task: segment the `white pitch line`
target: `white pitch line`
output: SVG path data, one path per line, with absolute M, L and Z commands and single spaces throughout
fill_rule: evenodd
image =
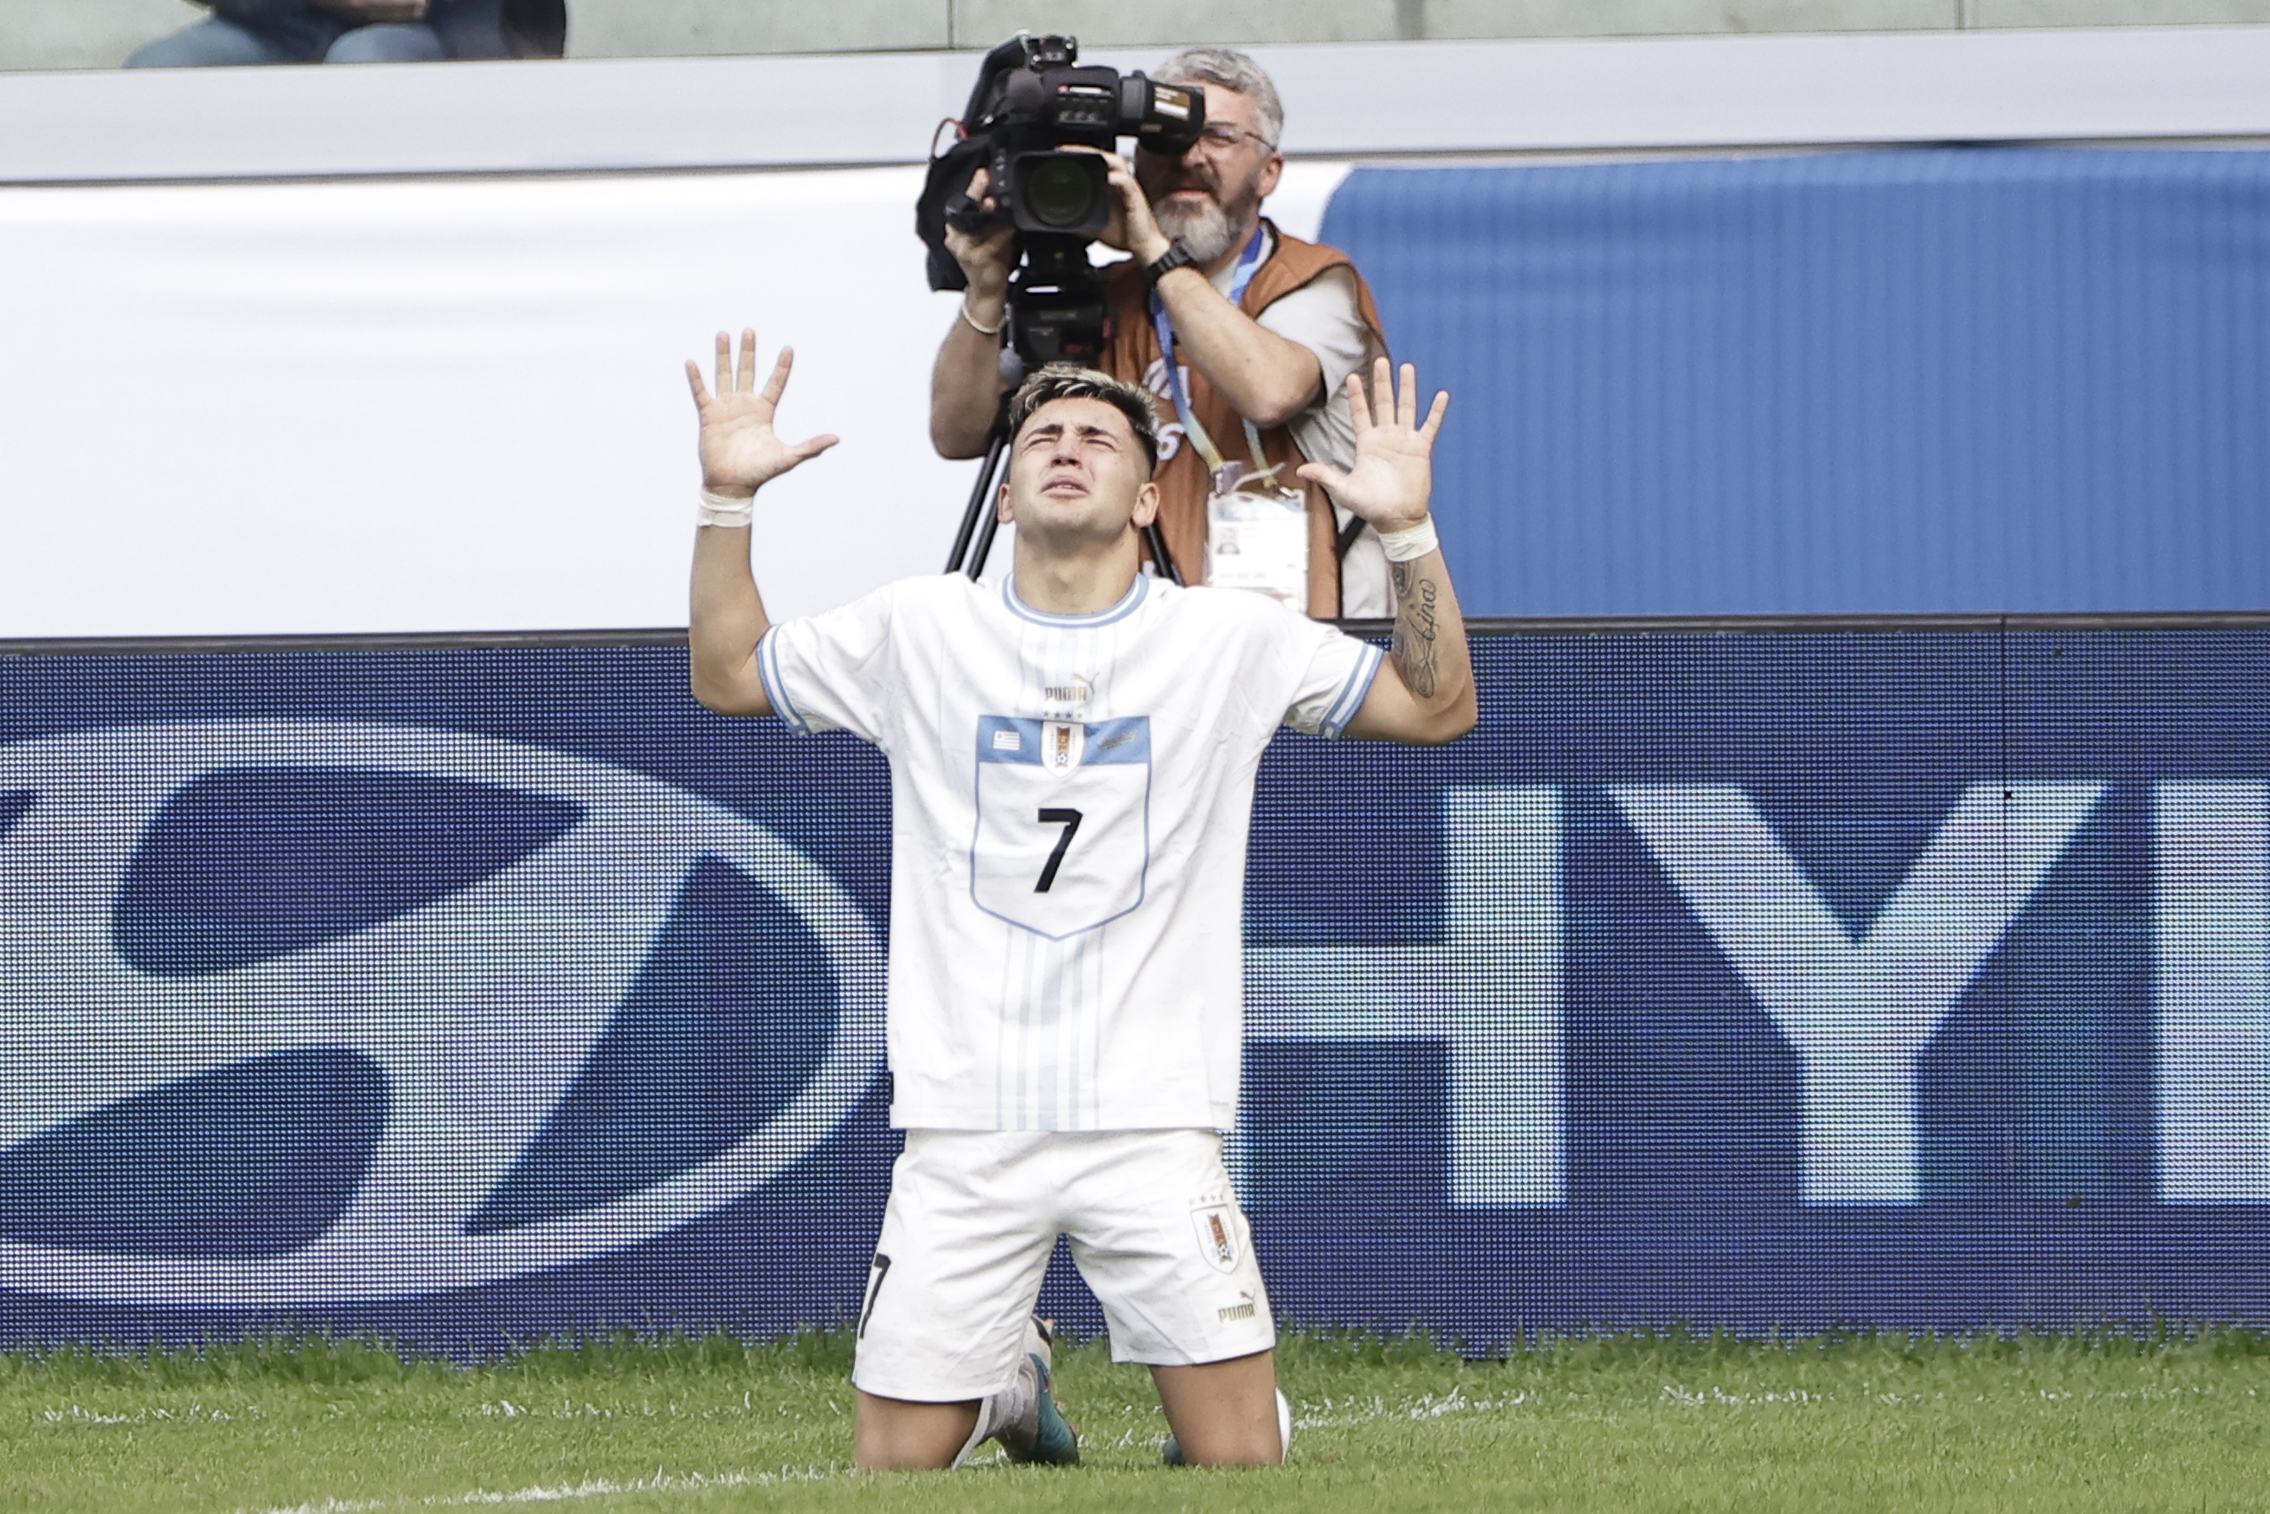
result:
M 785 1468 L 776 1473 L 665 1474 L 629 1482 L 592 1479 L 572 1484 L 394 1500 L 329 1500 L 268 1508 L 256 1514 L 384 1514 L 401 1509 L 485 1507 L 563 1502 L 621 1494 L 771 1486 L 831 1480 L 851 1475 L 854 1469 L 837 1465 L 827 1467 Z M 1454 1415 L 1507 1411 L 1535 1403 L 1537 1395 L 1524 1391 L 1500 1398 L 1468 1398 L 1459 1387 L 1443 1395 L 1425 1394 L 1393 1403 L 1381 1397 L 1365 1401 L 1323 1399 L 1294 1419 L 1296 1430 L 1345 1428 L 1388 1420 L 1424 1421 Z
M 621 1494 L 754 1487 L 823 1481 L 849 1475 L 848 1467 L 784 1469 L 777 1473 L 666 1474 L 658 1471 L 654 1477 L 624 1482 L 591 1478 L 575 1484 L 530 1487 L 504 1491 L 476 1490 L 461 1494 L 392 1500 L 326 1500 L 265 1509 L 258 1514 L 377 1514 L 381 1511 L 433 1508 L 483 1507 L 564 1502 Z
M 1364 1401 L 1324 1399 L 1294 1419 L 1295 1429 L 1343 1428 L 1391 1420 L 1425 1421 L 1450 1415 L 1508 1410 L 1532 1403 L 1533 1395 L 1525 1390 L 1504 1398 L 1468 1399 L 1461 1388 L 1455 1388 L 1443 1395 L 1424 1394 L 1416 1398 L 1393 1403 L 1379 1397 Z

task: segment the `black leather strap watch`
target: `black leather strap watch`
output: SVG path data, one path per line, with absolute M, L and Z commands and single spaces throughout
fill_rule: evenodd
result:
M 1145 267 L 1144 274 L 1148 285 L 1155 288 L 1161 278 L 1175 269 L 1193 265 L 1198 261 L 1181 240 L 1177 239 L 1170 246 L 1167 252 Z

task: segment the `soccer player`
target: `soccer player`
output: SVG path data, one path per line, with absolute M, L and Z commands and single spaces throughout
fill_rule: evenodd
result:
M 992 1438 L 1018 1461 L 1076 1462 L 1077 1442 L 1050 1395 L 1050 1333 L 1031 1313 L 1059 1233 L 1103 1306 L 1115 1359 L 1150 1365 L 1173 1436 L 1169 1457 L 1197 1464 L 1268 1464 L 1284 1459 L 1291 1417 L 1274 1379 L 1274 1321 L 1219 1136 L 1235 1123 L 1242 1052 L 1242 898 L 1251 806 L 1260 757 L 1279 724 L 1320 735 L 1441 743 L 1469 731 L 1478 714 L 1463 624 L 1429 517 L 1432 454 L 1448 395 L 1419 422 L 1413 368 L 1347 381 L 1358 440 L 1353 467 L 1300 470 L 1379 531 L 1399 590 L 1392 656 L 1256 593 L 1179 588 L 1139 571 L 1139 530 L 1158 510 L 1156 425 L 1146 391 L 1087 369 L 1045 368 L 1013 396 L 1011 465 L 997 508 L 1016 528 L 1012 575 L 996 588 L 955 573 L 900 581 L 827 613 L 771 624 L 751 573 L 749 527 L 756 490 L 835 443 L 833 436 L 786 444 L 772 424 L 792 366 L 786 348 L 759 390 L 754 332 L 742 332 L 738 358 L 719 333 L 714 394 L 690 361 L 704 484 L 692 582 L 690 681 L 700 702 L 726 715 L 775 715 L 800 732 L 844 728 L 882 748 L 892 769 L 893 841 L 887 1025 L 894 1125 L 907 1131 L 857 1325 L 855 1455 L 863 1469 L 948 1468 Z

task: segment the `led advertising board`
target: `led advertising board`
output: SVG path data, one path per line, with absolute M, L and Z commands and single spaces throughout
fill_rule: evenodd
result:
M 2270 1211 L 2270 628 L 2232 623 L 1533 630 L 1481 637 L 1482 727 L 1447 749 L 1279 739 L 1262 768 L 1247 899 L 1249 1053 L 1244 1116 L 1229 1145 L 1280 1315 L 1317 1324 L 1424 1324 L 1485 1348 L 1528 1330 L 1620 1325 L 1964 1327 L 2169 1318 L 2263 1320 Z M 582 1329 L 677 1325 L 769 1333 L 855 1311 L 898 1137 L 886 1127 L 882 1040 L 889 802 L 883 758 L 855 741 L 712 717 L 686 697 L 682 643 L 596 641 L 27 652 L 0 657 L 0 1339 L 116 1339 L 284 1324 L 377 1331 L 456 1347 Z M 1100 1321 L 1060 1258 L 1046 1301 L 1078 1329 Z

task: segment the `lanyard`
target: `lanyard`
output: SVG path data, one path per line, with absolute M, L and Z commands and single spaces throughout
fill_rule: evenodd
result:
M 1150 296 L 1150 311 L 1161 348 L 1169 391 L 1184 430 L 1219 485 L 1225 464 L 1217 446 L 1193 413 L 1180 375 L 1173 326 L 1155 289 Z M 1260 263 L 1267 230 L 1259 226 L 1237 263 L 1226 297 L 1233 306 L 1238 306 Z M 1260 470 L 1265 462 L 1257 429 L 1249 419 L 1244 422 L 1252 458 L 1251 469 Z

